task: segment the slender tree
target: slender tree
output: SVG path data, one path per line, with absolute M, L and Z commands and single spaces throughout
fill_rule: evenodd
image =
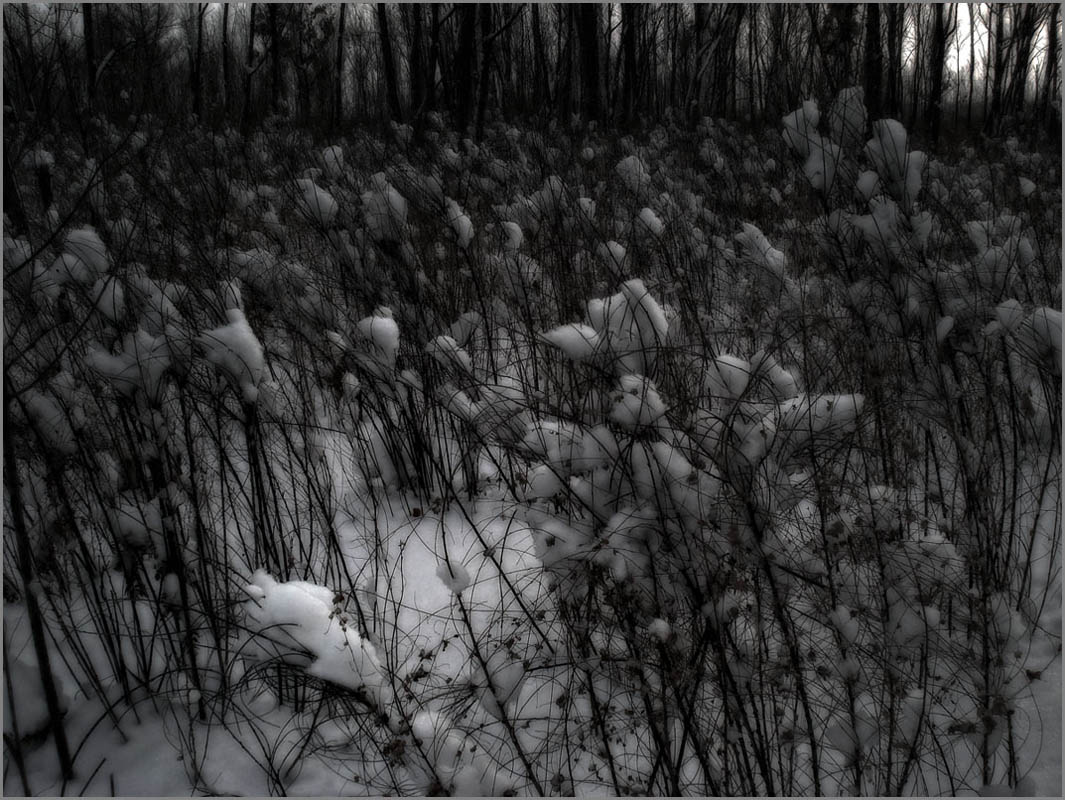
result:
M 465 132 L 473 118 L 475 97 L 474 93 L 477 50 L 477 5 L 468 3 L 455 5 L 459 18 L 459 38 L 455 59 L 455 71 L 453 109 L 459 130 Z
M 223 3 L 222 34 L 221 43 L 222 77 L 221 95 L 223 116 L 228 122 L 231 102 L 231 92 L 229 28 L 230 3 Z
M 381 53 L 382 76 L 389 115 L 392 120 L 402 121 L 402 111 L 400 102 L 397 72 L 389 23 L 387 5 L 383 3 L 376 3 L 376 12 Z
M 478 52 L 477 109 L 475 127 L 475 139 L 479 140 L 483 138 L 488 102 L 490 83 L 490 68 L 492 56 L 492 43 L 494 39 L 492 33 L 494 5 L 489 3 L 480 3 L 478 7 L 478 21 L 479 25 Z
M 881 92 L 883 65 L 883 58 L 881 46 L 880 13 L 880 4 L 870 2 L 866 7 L 865 34 L 863 68 L 864 102 L 871 118 L 876 119 L 881 115 Z
M 86 87 L 87 106 L 90 112 L 95 108 L 96 74 L 97 67 L 96 62 L 94 12 L 92 3 L 83 3 L 82 6 L 85 47 Z
M 252 103 L 252 82 L 254 73 L 256 69 L 254 62 L 255 51 L 254 47 L 257 4 L 252 2 L 249 6 L 249 17 L 245 57 L 243 87 L 243 102 L 241 114 L 241 129 L 246 136 L 249 131 L 251 121 Z
M 942 114 L 942 88 L 948 42 L 955 30 L 955 21 L 956 7 L 937 3 L 934 7 L 934 22 L 929 63 L 930 81 L 930 90 L 928 95 L 926 115 L 930 137 L 933 145 L 938 144 Z
M 1048 133 L 1061 137 L 1060 114 L 1053 114 L 1052 99 L 1055 95 L 1060 95 L 1059 69 L 1060 49 L 1060 4 L 1052 4 L 1050 19 L 1048 25 L 1048 38 L 1043 88 L 1042 111 Z
M 204 20 L 208 6 L 206 3 L 197 3 L 195 7 L 196 31 L 195 49 L 190 48 L 190 87 L 192 99 L 192 113 L 198 118 L 202 116 L 203 96 L 202 66 L 203 56 L 203 32 Z
M 271 72 L 271 109 L 273 114 L 279 114 L 281 110 L 281 94 L 282 90 L 281 77 L 281 44 L 280 27 L 278 21 L 278 13 L 279 5 L 275 3 L 268 3 L 268 21 L 270 40 Z
M 901 113 L 902 103 L 902 72 L 903 68 L 902 51 L 905 17 L 905 5 L 897 3 L 886 5 L 888 34 L 888 72 L 886 113 L 897 115 Z
M 640 25 L 640 18 L 642 7 L 638 4 L 621 4 L 621 47 L 623 55 L 623 78 L 621 94 L 621 118 L 624 123 L 631 123 L 636 117 L 636 99 L 638 82 L 637 67 L 637 36 Z M 699 5 L 695 7 L 698 15 L 703 6 Z
M 989 12 L 994 20 L 994 35 L 988 48 L 993 47 L 993 79 L 991 85 L 991 92 L 990 109 L 985 120 L 985 129 L 989 132 L 993 132 L 999 124 L 999 119 L 1002 109 L 1002 100 L 1005 72 L 1008 59 L 1007 44 L 1004 29 L 1004 22 L 1006 10 L 1002 4 L 992 4 Z
M 582 85 L 581 94 L 581 107 L 588 119 L 595 120 L 599 119 L 601 114 L 601 100 L 602 94 L 599 69 L 600 9 L 598 3 L 588 3 L 579 5 L 578 22 Z
M 347 4 L 341 3 L 339 9 L 339 15 L 336 42 L 333 89 L 334 89 L 332 112 L 333 125 L 337 126 L 342 122 L 344 113 L 343 102 L 344 51 L 345 47 L 345 28 Z
M 417 120 L 423 112 L 426 100 L 428 79 L 425 61 L 422 6 L 416 4 L 402 4 L 400 8 L 407 38 L 408 64 L 408 79 L 412 119 Z

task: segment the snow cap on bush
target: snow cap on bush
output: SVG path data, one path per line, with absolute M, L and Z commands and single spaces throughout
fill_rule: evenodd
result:
M 131 397 L 141 390 L 152 404 L 159 400 L 164 375 L 171 365 L 170 348 L 164 335 L 154 336 L 140 328 L 134 332 L 129 333 L 123 338 L 122 352 L 113 355 L 99 347 L 90 346 L 86 355 L 86 365 L 93 369 L 110 382 L 115 390 L 124 396 Z
M 243 604 L 249 629 L 258 650 L 264 657 L 275 657 L 305 669 L 306 673 L 354 691 L 363 691 L 379 710 L 383 710 L 391 695 L 374 646 L 359 635 L 354 626 L 337 619 L 336 594 L 328 588 L 303 581 L 278 582 L 263 570 L 255 572 L 245 590 L 251 598 Z
M 619 379 L 619 389 L 614 395 L 614 405 L 609 418 L 628 431 L 635 431 L 655 424 L 666 414 L 667 408 L 651 379 L 638 375 L 625 375 Z
M 296 183 L 301 193 L 297 201 L 297 207 L 301 214 L 310 221 L 324 228 L 331 227 L 337 215 L 338 207 L 337 203 L 330 193 L 315 184 L 312 178 L 297 178 Z
M 848 87 L 840 90 L 829 111 L 829 125 L 834 142 L 845 148 L 854 149 L 860 146 L 865 134 L 867 119 L 867 113 L 864 103 L 864 90 L 860 87 Z
M 813 100 L 806 100 L 803 105 L 783 118 L 784 131 L 782 135 L 786 144 L 798 156 L 805 158 L 810 154 L 812 141 L 817 134 L 817 129 L 820 119 L 817 102 Z
M 94 272 L 93 278 L 101 276 L 109 270 L 109 261 L 106 247 L 94 229 L 90 226 L 85 226 L 68 233 L 64 243 L 64 250 L 78 259 Z
M 357 324 L 357 330 L 360 336 L 370 344 L 373 358 L 389 369 L 394 368 L 400 344 L 400 332 L 390 308 L 382 306 L 376 309 L 372 316 L 360 320 Z
M 235 385 L 239 387 L 245 402 L 254 403 L 258 397 L 258 387 L 265 370 L 264 350 L 240 309 L 228 309 L 226 313 L 230 323 L 197 336 L 195 341 L 205 349 L 207 359 L 221 368 Z
M 624 158 L 616 165 L 615 169 L 624 185 L 633 192 L 639 192 L 641 188 L 649 184 L 650 178 L 646 168 L 638 155 L 633 154 Z

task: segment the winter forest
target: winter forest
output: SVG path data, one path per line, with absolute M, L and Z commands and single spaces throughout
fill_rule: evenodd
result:
M 8 795 L 165 796 L 597 795 L 1062 796 L 1062 289 L 1061 24 L 1059 4 L 552 4 L 8 3 L 3 5 L 3 794 Z

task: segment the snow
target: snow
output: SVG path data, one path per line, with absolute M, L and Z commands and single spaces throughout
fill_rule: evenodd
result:
M 338 145 L 334 145 L 325 148 L 321 154 L 322 161 L 326 175 L 332 180 L 336 180 L 343 174 L 344 168 L 344 157 L 343 148 Z
M 378 709 L 384 709 L 390 699 L 390 691 L 374 646 L 360 636 L 355 627 L 355 619 L 349 620 L 339 611 L 336 593 L 325 587 L 304 581 L 279 582 L 260 569 L 255 572 L 245 590 L 250 598 L 244 605 L 252 648 L 249 652 L 259 652 L 263 659 L 277 658 L 304 667 L 308 674 L 352 690 L 366 692 Z
M 144 393 L 152 403 L 158 401 L 164 388 L 163 379 L 172 362 L 169 344 L 165 335 L 154 336 L 140 328 L 124 337 L 121 353 L 111 354 L 98 347 L 90 347 L 85 358 L 86 365 L 94 370 L 111 383 L 115 390 L 124 396 L 131 397 L 139 391 Z
M 246 149 L 261 177 L 237 160 L 220 198 L 188 181 L 177 194 L 160 165 L 167 202 L 226 201 L 207 239 L 121 174 L 97 199 L 115 261 L 92 229 L 57 229 L 53 242 L 5 241 L 5 327 L 18 473 L 68 732 L 79 749 L 75 782 L 60 782 L 21 605 L 5 605 L 5 645 L 19 688 L 4 710 L 17 713 L 30 787 L 43 793 L 394 795 L 663 793 L 674 776 L 681 792 L 747 792 L 812 793 L 815 743 L 824 794 L 1037 791 L 1060 796 L 1060 704 L 1060 285 L 1040 278 L 1057 261 L 1053 181 L 1031 191 L 1012 169 L 1047 178 L 1054 171 L 1010 143 L 1005 165 L 981 165 L 974 153 L 948 163 L 910 152 L 901 124 L 880 120 L 863 155 L 861 92 L 850 89 L 836 97 L 821 135 L 814 102 L 785 118 L 783 141 L 710 119 L 699 122 L 699 155 L 677 152 L 670 121 L 613 144 L 601 130 L 526 132 L 491 122 L 477 144 L 435 122 L 418 146 L 394 153 L 412 129 L 395 125 L 383 138 L 358 130 L 331 148 L 291 131 L 307 162 L 277 167 L 271 136 L 208 135 L 210 147 Z M 903 744 L 917 749 L 906 786 L 884 785 L 879 774 Z M 737 766 L 758 739 L 776 772 L 747 778 Z M 261 410 L 251 431 L 217 374 Z M 296 180 L 296 212 L 281 222 L 275 208 L 286 180 Z M 985 776 L 979 764 L 984 735 L 1002 744 Z M 992 593 L 978 586 L 985 561 L 1001 573 Z M 703 664 L 704 619 L 720 652 Z M 715 188 L 724 177 L 738 191 L 724 203 Z M 7 769 L 5 790 L 22 790 L 17 769 Z M 754 222 L 737 218 L 732 204 L 762 213 Z M 490 234 L 475 247 L 473 218 Z M 801 680 L 810 717 L 794 698 Z M 219 270 L 194 268 L 202 252 Z M 946 224 L 944 207 L 969 225 Z
M 64 250 L 78 259 L 89 268 L 95 277 L 103 275 L 109 270 L 110 266 L 107 250 L 99 236 L 91 226 L 85 226 L 69 233 L 64 242 Z
M 653 236 L 660 236 L 664 230 L 665 226 L 663 223 L 651 208 L 645 207 L 639 212 L 638 219 L 644 230 Z
M 453 594 L 460 595 L 470 585 L 471 581 L 470 575 L 464 566 L 458 563 L 443 561 L 437 566 L 436 575 Z
M 373 316 L 362 319 L 357 324 L 357 331 L 371 346 L 373 356 L 388 368 L 394 368 L 400 344 L 400 333 L 398 325 L 394 320 L 391 309 L 387 307 L 381 307 L 375 310 Z
M 239 389 L 245 402 L 255 403 L 259 394 L 259 386 L 265 371 L 265 360 L 262 346 L 239 308 L 229 308 L 226 312 L 229 323 L 199 335 L 194 339 L 206 352 L 207 359 L 221 368 Z
M 338 204 L 331 194 L 317 185 L 311 178 L 299 178 L 295 181 L 300 194 L 297 200 L 297 208 L 301 214 L 311 221 L 323 228 L 331 227 L 336 218 L 338 211 Z
M 614 406 L 610 413 L 610 419 L 617 424 L 629 431 L 635 431 L 655 424 L 665 415 L 667 408 L 652 380 L 638 375 L 627 375 L 620 378 L 618 390 L 614 395 Z
M 815 137 L 820 118 L 817 102 L 813 100 L 806 100 L 801 107 L 783 118 L 784 131 L 783 136 L 786 144 L 797 154 L 805 158 L 811 153 L 811 142 Z
M 650 178 L 645 165 L 638 155 L 630 155 L 618 162 L 615 170 L 625 186 L 634 193 L 638 192 L 649 184 Z
M 473 224 L 469 217 L 458 203 L 450 198 L 446 198 L 446 209 L 448 222 L 455 236 L 458 247 L 463 250 L 467 249 L 472 241 L 474 234 Z
M 599 351 L 602 341 L 598 331 L 594 327 L 581 323 L 568 323 L 540 335 L 544 340 L 563 351 L 568 358 L 574 361 L 580 362 L 591 358 Z

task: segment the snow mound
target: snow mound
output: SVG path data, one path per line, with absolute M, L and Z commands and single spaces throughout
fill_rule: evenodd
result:
M 301 194 L 297 201 L 297 207 L 301 214 L 309 220 L 325 228 L 332 226 L 338 211 L 338 204 L 329 192 L 316 185 L 311 178 L 299 178 L 295 180 Z
M 232 308 L 227 310 L 228 324 L 197 336 L 195 341 L 205 349 L 207 359 L 221 368 L 241 391 L 245 402 L 254 403 L 258 397 L 258 387 L 265 371 L 265 362 L 263 348 L 240 309 Z
M 255 572 L 246 590 L 250 598 L 244 605 L 248 626 L 261 657 L 278 658 L 287 663 L 304 668 L 307 674 L 355 691 L 362 691 L 380 709 L 390 700 L 386 677 L 382 672 L 377 653 L 373 645 L 361 637 L 338 608 L 341 598 L 328 588 L 304 581 L 279 582 L 262 570 Z

